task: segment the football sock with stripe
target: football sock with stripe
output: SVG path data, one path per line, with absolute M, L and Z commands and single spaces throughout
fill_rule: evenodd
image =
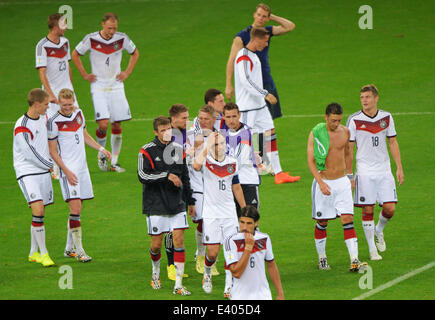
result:
M 69 219 L 69 225 L 71 233 L 72 238 L 78 254 L 85 252 L 84 251 L 82 244 L 82 232 L 80 219 L 80 215 L 70 214 Z
M 153 274 L 156 274 L 159 278 L 160 274 L 160 268 L 161 254 L 160 250 L 159 252 L 153 252 L 150 247 L 149 253 L 150 251 L 150 255 L 152 262 L 152 270 Z
M 368 245 L 369 249 L 369 252 L 373 252 L 377 251 L 374 238 L 375 225 L 374 223 L 373 214 L 368 214 L 363 212 L 362 215 L 362 222 L 363 228 Z
M 353 259 L 358 259 L 358 242 L 356 234 L 353 223 L 346 223 L 348 224 L 343 224 L 344 234 L 344 238 L 346 245 L 347 246 L 351 261 L 355 260 Z
M 326 250 L 327 230 L 327 226 L 322 226 L 318 223 L 316 223 L 314 236 L 315 240 L 316 249 L 319 256 L 319 259 L 327 257 L 326 256 Z
M 178 288 L 182 286 L 182 281 L 184 273 L 185 257 L 185 251 L 184 247 L 180 248 L 174 248 L 174 263 L 176 272 L 176 276 L 175 287 Z
M 212 267 L 215 261 L 210 261 L 206 253 L 205 258 L 204 271 L 204 275 L 206 275 L 210 277 L 211 279 L 212 273 Z
M 381 211 L 379 215 L 379 219 L 378 222 L 376 226 L 376 232 L 380 234 L 383 234 L 383 231 L 387 223 L 390 221 L 391 217 L 390 218 L 385 216 L 383 211 Z
M 97 127 L 96 133 L 96 137 L 97 143 L 103 147 L 107 146 L 106 145 L 107 138 L 106 131 L 102 131 L 98 128 Z
M 32 216 L 32 222 L 31 231 L 38 246 L 40 251 L 41 256 L 42 256 L 47 253 L 47 251 L 45 241 L 45 231 L 44 220 L 44 216 Z
M 118 163 L 118 159 L 120 152 L 122 144 L 122 130 L 113 130 L 112 128 L 111 141 L 111 150 L 112 154 L 111 163 L 112 167 Z

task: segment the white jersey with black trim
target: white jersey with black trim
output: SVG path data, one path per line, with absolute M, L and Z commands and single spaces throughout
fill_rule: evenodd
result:
M 98 89 L 109 91 L 115 89 L 123 88 L 124 86 L 123 82 L 116 79 L 116 77 L 121 71 L 122 50 L 126 50 L 129 54 L 133 54 L 136 49 L 135 45 L 125 33 L 117 32 L 109 39 L 102 38 L 101 32 L 95 32 L 85 36 L 81 42 L 76 46 L 75 50 L 81 55 L 83 55 L 90 50 L 90 57 L 92 73 L 96 75 L 96 81 L 91 84 L 91 90 Z
M 361 110 L 353 114 L 348 118 L 347 125 L 350 132 L 350 141 L 355 143 L 357 148 L 356 157 L 356 173 L 360 175 L 371 175 L 384 174 L 391 171 L 391 168 L 387 145 L 387 138 L 395 137 L 397 135 L 392 115 L 388 112 L 379 109 L 375 115 L 371 117 L 366 114 Z
M 257 231 L 255 231 L 254 236 L 255 243 L 248 263 L 240 278 L 233 277 L 233 285 L 231 289 L 230 300 L 271 300 L 272 296 L 266 275 L 265 262 L 269 262 L 274 260 L 274 256 L 271 241 L 268 234 Z M 245 249 L 245 235 L 241 231 L 225 239 L 223 250 L 226 264 L 228 266 L 238 262 L 241 258 Z
M 260 109 L 266 106 L 265 98 L 268 94 L 267 90 L 263 89 L 263 81 L 262 76 L 261 63 L 257 55 L 253 52 L 246 48 L 242 48 L 237 54 L 234 63 L 235 94 L 236 99 L 236 103 L 240 111 L 247 111 Z
M 42 38 L 36 46 L 36 68 L 46 68 L 46 75 L 51 89 L 56 97 L 61 89 L 66 88 L 73 90 L 73 88 L 70 77 L 69 68 L 69 61 L 71 61 L 69 40 L 64 37 L 60 37 L 59 41 L 57 44 L 53 42 L 46 37 Z
M 238 168 L 236 159 L 227 155 L 225 157 L 220 163 L 208 154 L 202 167 L 204 186 L 203 218 L 233 218 L 237 215 L 232 188 L 233 184 L 238 183 Z
M 88 170 L 86 156 L 84 136 L 85 120 L 82 110 L 78 108 L 72 112 L 70 116 L 64 116 L 58 110 L 48 121 L 48 139 L 53 140 L 57 139 L 59 154 L 68 169 L 76 173 L 81 171 Z
M 48 172 L 52 168 L 53 163 L 49 153 L 47 133 L 47 120 L 45 115 L 41 115 L 38 119 L 29 118 L 26 113 L 17 120 L 14 127 L 13 150 L 13 163 L 17 179 L 27 175 L 39 174 Z

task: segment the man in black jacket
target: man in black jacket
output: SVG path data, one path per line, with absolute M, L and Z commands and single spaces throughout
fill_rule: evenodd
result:
M 184 248 L 184 230 L 188 228 L 186 208 L 188 206 L 189 215 L 192 216 L 196 213 L 188 176 L 188 171 L 182 146 L 171 141 L 171 127 L 169 119 L 163 116 L 159 116 L 152 121 L 156 138 L 141 148 L 138 158 L 138 177 L 143 186 L 143 213 L 147 215 L 148 232 L 151 237 L 150 253 L 153 269 L 151 284 L 153 289 L 160 289 L 160 265 L 163 234 L 172 231 L 174 247 L 174 262 L 176 269 L 176 279 L 173 293 L 181 295 L 191 295 L 182 284 L 182 280 L 184 272 L 185 253 Z

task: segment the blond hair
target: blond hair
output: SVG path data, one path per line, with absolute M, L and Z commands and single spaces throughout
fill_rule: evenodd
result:
M 207 104 L 205 105 L 199 109 L 199 112 L 203 112 L 209 114 L 212 118 L 216 116 L 216 112 L 214 108 L 211 106 Z
M 268 12 L 270 17 L 271 10 L 269 6 L 263 3 L 261 3 L 257 5 L 256 8 L 255 12 L 260 8 Z
M 65 89 L 61 89 L 58 95 L 58 100 L 60 101 L 62 99 L 71 99 L 75 100 L 74 93 L 73 91 L 67 88 L 63 88 Z
M 364 86 L 363 86 L 360 91 L 360 93 L 365 92 L 370 92 L 368 91 L 372 92 L 375 97 L 377 97 L 379 94 L 378 90 L 374 84 L 369 84 Z

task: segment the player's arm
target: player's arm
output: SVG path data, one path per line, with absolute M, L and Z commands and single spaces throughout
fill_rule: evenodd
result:
M 90 136 L 86 129 L 83 130 L 84 140 L 85 144 L 94 149 L 98 151 L 101 151 L 110 161 L 111 157 L 111 153 L 103 147 L 96 142 L 92 136 Z
M 96 76 L 93 74 L 88 74 L 85 68 L 84 67 L 79 54 L 75 48 L 72 53 L 71 58 L 79 71 L 82 77 L 87 81 L 91 82 L 95 82 L 96 80 Z
M 201 170 L 207 156 L 207 153 L 214 147 L 216 139 L 217 133 L 218 132 L 213 132 L 208 136 L 206 145 L 202 150 L 198 152 L 194 159 L 193 164 L 193 169 L 197 171 Z
M 36 166 L 42 169 L 48 170 L 52 168 L 53 164 L 51 159 L 45 159 L 35 148 L 31 143 L 32 138 L 31 137 L 30 130 L 24 127 L 19 127 L 15 129 L 15 139 L 17 144 L 19 148 L 23 154 L 25 159 L 31 162 Z
M 39 76 L 40 80 L 43 86 L 45 91 L 49 94 L 49 100 L 51 103 L 55 103 L 58 104 L 57 98 L 54 94 L 49 83 L 46 73 L 46 67 L 40 67 L 38 68 Z
M 124 81 L 129 77 L 133 70 L 139 58 L 139 53 L 138 49 L 136 49 L 133 54 L 130 55 L 129 63 L 126 70 L 119 73 L 116 77 L 117 80 L 120 81 Z
M 245 246 L 244 251 L 241 257 L 238 261 L 238 262 L 232 264 L 228 266 L 233 276 L 234 277 L 239 279 L 242 275 L 245 270 L 250 258 L 251 253 L 254 247 L 255 242 L 254 238 L 252 234 L 246 232 L 245 235 Z
M 226 81 L 225 94 L 226 98 L 230 101 L 234 95 L 233 78 L 234 70 L 234 61 L 236 57 L 238 52 L 243 48 L 243 42 L 241 38 L 237 36 L 237 37 L 234 38 L 227 63 L 226 70 Z
M 241 187 L 240 183 L 234 183 L 233 181 L 232 188 L 232 189 L 234 196 L 236 199 L 241 209 L 246 207 L 246 204 L 242 188 Z M 238 178 L 237 179 L 238 181 Z
M 274 259 L 271 261 L 267 261 L 266 266 L 267 264 L 267 268 L 270 278 L 274 284 L 275 287 L 277 291 L 277 300 L 284 300 L 284 293 L 282 285 L 278 268 Z
M 389 138 L 388 138 L 391 154 L 396 164 L 397 169 L 396 173 L 396 177 L 399 184 L 399 186 L 403 184 L 404 180 L 404 174 L 401 159 L 400 151 L 398 142 L 396 138 L 397 137 L 391 137 Z
M 350 137 L 349 129 L 345 127 L 344 127 L 346 134 L 345 154 L 345 160 L 346 174 L 349 179 L 351 182 L 352 188 L 354 187 L 353 170 L 353 142 L 351 147 L 351 142 L 349 141 Z
M 183 162 L 183 166 L 182 170 L 181 179 L 183 187 L 183 196 L 184 200 L 188 206 L 188 213 L 191 218 L 195 217 L 196 211 L 195 204 L 196 200 L 193 196 L 193 191 L 191 188 L 189 174 L 187 164 L 186 157 L 184 157 Z
M 148 152 L 148 151 L 142 148 L 138 155 L 138 177 L 141 183 L 146 184 L 150 184 L 161 183 L 167 180 L 170 180 L 170 177 L 176 177 L 179 181 L 179 185 L 181 185 L 181 181 L 176 175 L 172 174 L 167 171 L 163 171 L 155 169 L 154 161 Z
M 278 36 L 289 32 L 294 30 L 295 26 L 295 24 L 291 21 L 282 17 L 272 14 L 271 13 L 269 18 L 271 22 L 272 21 L 273 21 L 279 24 L 279 26 L 273 26 L 272 28 L 272 32 L 274 36 Z
M 58 149 L 58 143 L 57 138 L 48 141 L 49 151 L 52 158 L 63 172 L 66 176 L 68 181 L 71 185 L 75 185 L 78 183 L 78 179 L 76 175 L 66 166 L 59 154 Z
M 313 134 L 311 130 L 308 140 L 307 149 L 307 163 L 310 171 L 317 182 L 323 194 L 328 195 L 330 195 L 330 187 L 325 183 L 321 177 L 316 165 L 316 163 L 314 155 L 314 143 Z

